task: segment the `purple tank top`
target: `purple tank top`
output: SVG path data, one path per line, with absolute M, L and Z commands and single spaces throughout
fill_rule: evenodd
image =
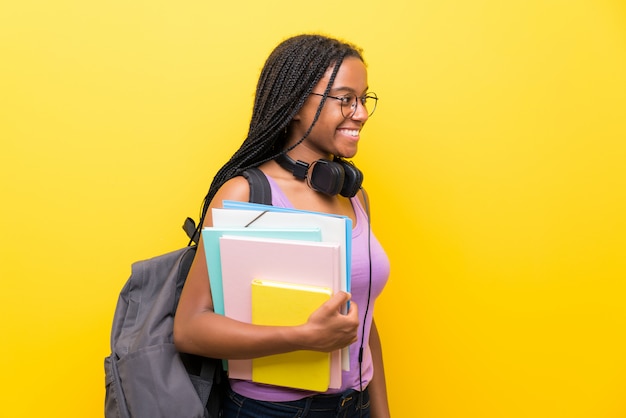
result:
M 369 263 L 368 235 L 369 229 L 367 215 L 358 198 L 353 196 L 351 202 L 356 214 L 356 224 L 352 231 L 351 289 L 352 299 L 357 305 L 361 324 L 363 323 L 367 302 L 368 289 L 370 280 Z M 373 367 L 370 349 L 368 344 L 375 301 L 382 291 L 388 279 L 390 267 L 388 257 L 372 232 L 369 238 L 371 249 L 372 265 L 371 280 L 371 294 L 365 329 L 363 362 L 361 367 L 363 388 L 367 386 L 373 375 Z M 290 401 L 316 394 L 315 392 L 258 384 L 248 381 L 237 380 L 231 379 L 230 383 L 234 391 L 246 397 L 266 401 Z M 362 325 L 358 332 L 358 340 L 349 347 L 350 371 L 343 371 L 342 378 L 342 387 L 338 389 L 330 389 L 325 393 L 329 394 L 341 392 L 350 389 L 360 390 L 358 355 L 362 337 Z M 272 205 L 279 207 L 292 208 L 293 206 L 272 178 L 268 177 L 272 193 Z

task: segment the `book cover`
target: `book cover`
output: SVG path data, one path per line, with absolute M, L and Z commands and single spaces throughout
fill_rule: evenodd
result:
M 225 315 L 242 322 L 252 323 L 252 299 L 251 295 L 252 281 L 256 279 L 288 282 L 302 285 L 328 287 L 334 292 L 342 289 L 340 271 L 342 267 L 338 243 L 318 242 L 224 235 L 219 240 L 220 248 Z M 252 380 L 252 360 L 228 360 L 229 377 L 247 380 Z M 341 350 L 337 350 L 331 354 L 331 380 L 330 387 L 339 387 L 341 380 L 342 359 Z
M 225 227 L 245 227 L 250 229 L 265 228 L 284 228 L 289 227 L 293 228 L 314 227 L 321 228 L 322 242 L 332 242 L 340 244 L 340 254 L 343 266 L 342 275 L 342 281 L 346 286 L 340 290 L 350 292 L 350 279 L 352 235 L 352 222 L 350 218 L 344 216 L 287 208 L 243 202 L 223 201 L 224 208 L 213 208 L 212 213 L 214 226 Z
M 321 229 L 316 227 L 298 228 L 269 228 L 223 227 L 215 227 L 206 227 L 202 229 L 202 236 L 209 277 L 214 308 L 214 312 L 224 315 L 224 311 L 222 275 L 219 238 L 226 234 L 232 236 L 248 236 L 311 241 L 321 242 Z
M 246 210 L 252 210 L 264 212 L 275 212 L 290 213 L 298 215 L 302 215 L 306 222 L 310 222 L 320 216 L 330 218 L 335 218 L 343 220 L 345 227 L 345 245 L 346 269 L 348 289 L 349 290 L 351 264 L 352 244 L 352 230 L 353 226 L 352 221 L 349 217 L 341 215 L 291 208 L 282 207 L 257 203 L 223 200 L 223 208 L 227 209 Z M 324 238 L 332 239 L 332 237 L 326 233 Z M 324 222 L 325 227 L 331 225 Z
M 314 311 L 330 298 L 332 290 L 327 287 L 302 285 L 268 280 L 253 280 L 251 285 L 252 309 L 252 323 L 260 325 L 281 326 L 293 326 L 305 323 L 310 315 Z M 259 383 L 275 385 L 322 392 L 328 389 L 330 382 L 330 353 L 306 350 L 291 352 L 252 359 L 252 381 Z
M 282 227 L 289 226 L 293 227 L 316 226 L 320 228 L 323 242 L 335 242 L 340 244 L 340 252 L 343 268 L 341 272 L 342 276 L 342 291 L 351 292 L 352 220 L 348 217 L 339 215 L 289 208 L 285 208 L 254 203 L 224 200 L 222 208 L 213 208 L 212 212 L 214 225 L 227 226 L 245 226 L 252 229 L 268 227 Z M 343 350 L 342 359 L 342 368 L 349 371 L 350 365 L 348 346 Z M 348 312 L 349 301 L 342 312 Z

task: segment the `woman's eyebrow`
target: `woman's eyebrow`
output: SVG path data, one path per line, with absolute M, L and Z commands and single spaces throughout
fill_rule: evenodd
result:
M 352 93 L 357 94 L 355 89 L 352 88 L 347 86 L 341 86 L 337 87 L 332 87 L 330 91 L 331 93 L 334 92 L 339 92 L 344 91 Z M 363 91 L 364 95 L 369 89 L 369 87 L 366 87 Z

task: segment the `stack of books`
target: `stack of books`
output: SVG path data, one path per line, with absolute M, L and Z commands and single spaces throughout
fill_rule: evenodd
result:
M 204 228 L 202 232 L 215 312 L 240 321 L 261 325 L 279 326 L 304 324 L 310 315 L 337 291 L 350 291 L 351 219 L 341 216 L 241 202 L 225 201 L 222 209 L 213 209 L 213 227 Z M 260 383 L 317 391 L 341 387 L 341 372 L 349 368 L 348 351 L 344 349 L 329 353 L 304 350 L 246 360 L 227 360 L 229 378 L 249 380 Z

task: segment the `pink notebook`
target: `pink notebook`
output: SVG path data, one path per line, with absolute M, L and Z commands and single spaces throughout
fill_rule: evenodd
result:
M 328 287 L 334 292 L 342 289 L 341 274 L 342 267 L 339 244 L 323 242 L 300 241 L 223 235 L 220 239 L 220 250 L 222 269 L 222 280 L 224 299 L 224 315 L 248 323 L 252 323 L 252 300 L 251 295 L 252 281 L 256 279 L 279 281 L 297 284 Z M 236 379 L 252 380 L 252 360 L 228 360 L 229 377 Z M 331 353 L 331 367 L 330 388 L 339 388 L 341 384 L 342 363 L 341 358 L 341 350 Z

